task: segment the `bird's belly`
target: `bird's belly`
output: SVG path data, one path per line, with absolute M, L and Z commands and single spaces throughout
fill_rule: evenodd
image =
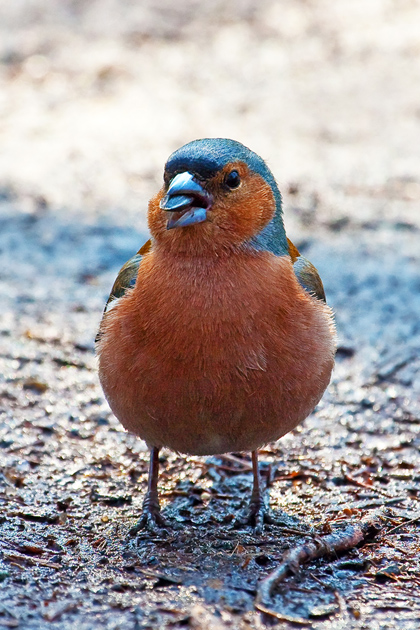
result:
M 146 332 L 139 321 L 139 311 L 135 318 L 120 311 L 117 325 L 109 324 L 105 330 L 100 352 L 100 377 L 105 394 L 114 413 L 125 427 L 145 440 L 149 446 L 165 446 L 179 452 L 202 455 L 233 451 L 252 450 L 277 439 L 292 429 L 310 413 L 321 397 L 329 381 L 333 360 L 333 348 L 329 317 L 309 296 L 296 312 L 285 313 L 280 320 L 249 318 L 249 309 L 243 309 L 243 318 L 236 311 L 234 320 L 227 318 L 216 322 L 202 321 L 202 315 L 191 318 L 185 326 L 175 322 L 172 326 L 160 321 L 149 323 Z M 121 321 L 125 318 L 124 335 L 121 334 Z M 316 328 L 315 336 L 310 324 Z
M 290 374 L 271 357 L 266 357 L 264 368 L 244 370 L 239 361 L 235 367 L 231 350 L 215 365 L 218 369 L 200 376 L 199 367 L 192 356 L 187 359 L 184 369 L 174 371 L 172 363 L 162 356 L 160 362 L 155 355 L 152 362 L 153 370 L 148 369 L 149 359 L 147 352 L 137 364 L 138 380 L 128 383 L 123 379 L 117 379 L 110 389 L 104 382 L 104 389 L 112 409 L 125 427 L 145 440 L 151 446 L 166 446 L 176 451 L 198 455 L 212 454 L 232 451 L 253 450 L 282 436 L 293 428 L 308 415 L 320 398 L 329 380 L 329 374 L 320 380 L 318 374 L 312 383 L 307 379 L 304 391 L 294 377 L 294 371 Z

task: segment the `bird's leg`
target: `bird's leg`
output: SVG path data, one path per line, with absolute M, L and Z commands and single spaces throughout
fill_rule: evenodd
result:
M 153 531 L 158 527 L 167 527 L 168 524 L 161 514 L 157 487 L 159 468 L 159 448 L 153 446 L 150 453 L 149 473 L 148 480 L 148 489 L 142 507 L 142 514 L 138 522 L 130 531 L 130 535 L 134 535 L 140 530 L 144 528 Z
M 272 518 L 262 496 L 258 462 L 258 452 L 253 450 L 252 455 L 253 483 L 253 488 L 250 502 L 246 510 L 237 517 L 234 522 L 235 527 L 246 525 L 254 525 L 255 532 L 258 534 L 262 534 L 264 522 L 272 523 Z

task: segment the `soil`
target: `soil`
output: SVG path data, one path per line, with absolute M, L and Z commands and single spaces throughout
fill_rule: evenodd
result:
M 416 1 L 239 0 L 208 3 L 186 0 L 177 6 L 166 0 L 135 2 L 59 0 L 24 0 L 0 5 L 0 398 L 1 500 L 0 626 L 30 630 L 185 628 L 208 629 L 286 627 L 353 628 L 416 630 L 420 624 L 420 271 L 419 36 L 420 3 Z M 270 503 L 281 524 L 267 526 L 259 537 L 249 528 L 233 529 L 232 518 L 246 503 L 252 482 L 249 455 L 197 458 L 162 452 L 160 486 L 164 513 L 178 529 L 128 536 L 138 517 L 146 486 L 148 454 L 144 443 L 124 431 L 106 405 L 97 380 L 94 339 L 104 303 L 118 269 L 147 240 L 146 201 L 160 186 L 164 161 L 171 151 L 193 138 L 222 135 L 242 141 L 268 160 L 283 193 L 288 235 L 319 270 L 336 317 L 339 342 L 333 381 L 315 412 L 295 431 L 263 450 L 260 457 Z M 338 556 L 333 554 L 310 562 L 276 588 L 268 605 L 278 618 L 254 608 L 260 583 L 280 565 L 284 551 L 358 522 L 377 513 L 383 525 L 377 536 Z

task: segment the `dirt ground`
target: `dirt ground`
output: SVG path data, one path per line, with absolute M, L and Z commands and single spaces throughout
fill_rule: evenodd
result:
M 418 629 L 420 625 L 420 246 L 420 29 L 420 2 L 413 0 L 245 0 L 173 3 L 166 0 L 121 3 L 116 0 L 18 0 L 0 5 L 0 396 L 1 501 L 0 628 L 141 630 L 149 628 L 249 629 L 305 627 L 320 629 Z M 169 533 L 127 536 L 139 512 L 146 485 L 147 451 L 143 443 L 125 432 L 108 409 L 98 383 L 93 341 L 104 303 L 118 269 L 146 240 L 146 201 L 160 186 L 164 161 L 171 151 L 193 138 L 220 135 L 239 139 L 267 159 L 283 191 L 287 233 L 318 268 L 337 321 L 339 345 L 333 380 L 317 410 L 297 430 L 261 452 L 264 471 L 271 470 L 270 503 L 285 524 L 267 527 L 262 536 L 232 528 L 232 518 L 245 501 L 252 482 L 249 456 L 186 458 L 163 452 L 160 484 L 165 514 L 181 527 Z M 339 557 L 328 557 L 309 563 L 276 590 L 269 605 L 283 620 L 255 611 L 258 584 L 279 565 L 284 550 L 380 510 L 384 527 L 375 539 Z

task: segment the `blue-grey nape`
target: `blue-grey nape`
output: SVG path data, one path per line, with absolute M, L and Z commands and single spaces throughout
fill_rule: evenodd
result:
M 204 179 L 210 178 L 228 164 L 240 161 L 246 163 L 251 170 L 261 176 L 271 186 L 276 205 L 276 212 L 272 220 L 257 236 L 252 239 L 252 244 L 258 249 L 267 250 L 277 255 L 283 255 L 288 253 L 288 246 L 282 219 L 282 198 L 273 174 L 261 157 L 239 142 L 231 139 L 217 138 L 205 138 L 192 141 L 173 152 L 165 164 L 165 178 L 170 179 L 179 172 L 189 171 Z

